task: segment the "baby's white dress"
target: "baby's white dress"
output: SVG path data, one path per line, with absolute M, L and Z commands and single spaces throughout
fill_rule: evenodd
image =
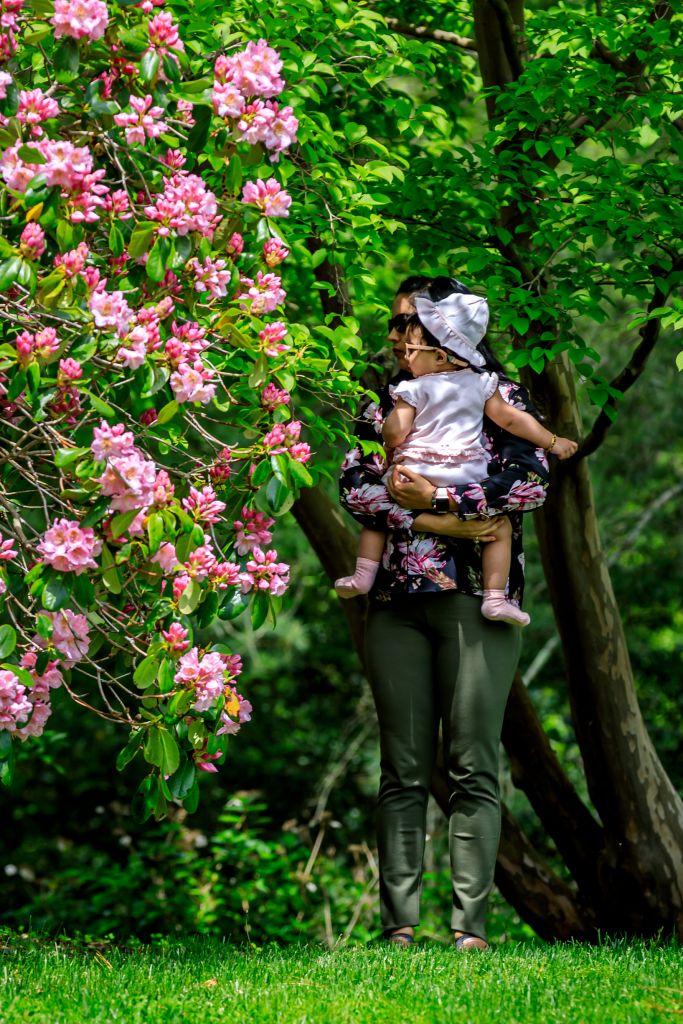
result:
M 415 408 L 416 412 L 412 430 L 403 443 L 394 450 L 392 464 L 405 465 L 424 476 L 437 486 L 453 486 L 481 481 L 487 477 L 488 455 L 482 444 L 484 404 L 498 389 L 498 375 L 490 372 L 477 373 L 469 368 L 455 371 L 427 374 L 390 387 L 390 394 L 395 402 L 399 397 Z

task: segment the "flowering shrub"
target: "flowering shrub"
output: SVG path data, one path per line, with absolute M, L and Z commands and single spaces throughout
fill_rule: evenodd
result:
M 137 797 L 143 815 L 163 816 L 170 799 L 197 806 L 199 771 L 216 772 L 228 740 L 250 717 L 252 704 L 239 693 L 240 656 L 224 645 L 203 646 L 197 630 L 249 610 L 255 627 L 264 622 L 288 587 L 289 569 L 271 546 L 274 518 L 288 510 L 300 486 L 311 485 L 310 448 L 292 406 L 298 376 L 334 377 L 306 328 L 284 322 L 283 266 L 290 254 L 280 225 L 292 212 L 291 197 L 276 175 L 280 160 L 296 142 L 298 120 L 279 98 L 285 88 L 280 55 L 263 40 L 234 45 L 208 66 L 158 1 L 0 0 L 0 168 L 3 210 L 0 262 L 4 342 L 0 347 L 0 403 L 3 421 L 0 490 L 0 606 L 0 773 L 10 779 L 17 742 L 40 734 L 49 718 L 51 689 L 62 686 L 81 704 L 131 729 L 117 764 L 122 769 L 139 751 L 150 768 Z M 77 665 L 77 695 L 70 676 Z

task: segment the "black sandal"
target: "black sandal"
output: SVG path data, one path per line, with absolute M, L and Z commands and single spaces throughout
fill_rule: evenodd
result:
M 480 937 L 470 933 L 463 933 L 454 939 L 455 948 L 461 951 L 465 951 L 470 949 L 474 949 L 484 951 L 489 950 L 489 944 Z
M 384 940 L 395 945 L 407 948 L 414 944 L 414 936 L 411 934 L 406 932 L 397 931 L 383 934 Z

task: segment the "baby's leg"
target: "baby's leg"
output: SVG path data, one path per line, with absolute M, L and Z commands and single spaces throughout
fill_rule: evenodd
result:
M 488 619 L 506 622 L 523 627 L 529 624 L 530 617 L 505 597 L 505 589 L 510 569 L 512 528 L 509 518 L 505 517 L 493 541 L 486 542 L 483 546 L 482 559 L 484 586 L 484 598 L 482 604 L 482 614 Z
M 361 532 L 355 571 L 353 575 L 336 580 L 334 586 L 340 598 L 349 598 L 368 593 L 375 580 L 385 544 L 385 533 L 370 530 L 364 528 Z

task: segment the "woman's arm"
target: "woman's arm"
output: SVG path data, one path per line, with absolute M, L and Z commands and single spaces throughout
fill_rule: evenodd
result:
M 550 451 L 561 460 L 568 458 L 575 453 L 578 447 L 577 443 L 566 438 L 557 436 L 527 412 L 509 404 L 505 401 L 498 390 L 486 402 L 484 407 L 486 415 L 501 428 L 536 445 L 546 451 Z
M 406 439 L 412 429 L 416 413 L 416 409 L 403 399 L 398 398 L 394 407 L 384 421 L 382 432 L 382 436 L 385 443 L 389 448 L 396 448 Z
M 496 539 L 496 535 L 504 520 L 500 516 L 482 520 L 461 520 L 454 513 L 442 514 L 423 512 L 416 516 L 413 522 L 413 532 L 427 533 L 467 540 L 478 540 L 482 542 L 488 542 Z

